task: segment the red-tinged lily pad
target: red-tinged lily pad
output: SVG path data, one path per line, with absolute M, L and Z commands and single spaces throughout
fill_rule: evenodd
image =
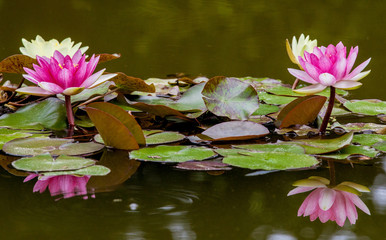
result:
M 0 72 L 5 73 L 16 73 L 20 74 L 25 73 L 23 67 L 32 68 L 32 64 L 37 64 L 37 60 L 28 56 L 20 54 L 15 54 L 17 55 L 13 55 L 6 58 L 0 62 Z
M 298 136 L 307 136 L 311 134 L 316 135 L 319 133 L 319 129 L 313 128 L 309 126 L 305 125 L 300 125 L 302 126 L 296 126 L 292 128 L 288 128 L 276 129 L 275 130 L 276 133 L 282 135 L 287 134 L 294 133 Z
M 118 88 L 120 92 L 129 94 L 130 93 L 134 91 L 148 92 L 152 93 L 155 92 L 155 87 L 153 84 L 149 85 L 143 80 L 139 78 L 132 77 L 120 72 L 119 73 L 118 71 L 117 76 L 109 80 L 114 82 Z
M 138 149 L 139 147 L 138 143 L 132 132 L 127 128 L 127 126 L 116 117 L 106 112 L 96 108 L 89 107 L 85 107 L 85 109 L 90 118 L 93 122 L 99 133 L 103 139 L 104 143 L 108 146 L 119 149 L 126 150 Z M 128 115 L 130 113 L 125 113 Z
M 202 92 L 203 98 L 208 110 L 218 116 L 225 116 L 234 119 L 245 120 L 257 110 L 259 106 L 258 96 L 256 90 L 248 83 L 235 78 L 218 77 L 214 77 L 207 82 Z
M 201 160 L 207 159 L 216 155 L 211 149 L 204 147 L 179 146 L 170 146 L 160 145 L 155 147 L 148 147 L 137 150 L 130 152 L 130 158 L 135 159 L 146 161 L 163 162 L 182 162 L 196 160 L 202 161 Z
M 232 121 L 228 122 L 224 122 L 213 126 L 209 128 L 200 134 L 207 136 L 211 139 L 208 140 L 215 141 L 223 141 L 240 140 L 244 140 L 258 138 L 269 134 L 269 130 L 262 125 L 254 122 L 248 121 Z
M 94 57 L 98 57 L 99 55 L 99 59 L 98 63 L 108 62 L 109 61 L 117 59 L 121 57 L 121 54 L 115 53 L 114 54 L 102 53 L 103 54 L 98 54 Z
M 34 172 L 46 172 L 53 171 L 74 170 L 94 165 L 95 161 L 91 159 L 61 155 L 54 159 L 51 155 L 47 154 L 42 154 L 44 155 L 39 155 L 31 157 L 22 158 L 13 162 L 12 161 L 12 166 L 17 169 L 20 170 Z
M 284 107 L 280 112 L 275 123 L 278 128 L 285 128 L 294 125 L 304 125 L 313 122 L 317 118 L 318 114 L 323 106 L 327 99 L 326 97 L 322 96 L 313 95 L 311 96 L 307 96 L 299 98 L 293 101 Z
M 15 139 L 6 143 L 3 147 L 3 151 L 10 155 L 19 156 L 33 156 L 48 153 L 52 155 L 69 155 L 73 156 L 78 155 L 89 155 L 99 151 L 105 147 L 100 144 L 92 142 L 88 142 L 78 143 L 71 139 L 40 137 L 42 138 L 21 138 Z
M 198 171 L 222 171 L 231 170 L 232 168 L 227 164 L 221 162 L 211 161 L 194 161 L 192 162 L 184 162 L 180 163 L 175 167 L 179 169 Z
M 308 154 L 320 154 L 333 152 L 343 148 L 344 147 L 350 144 L 353 138 L 353 132 L 351 132 L 343 135 L 339 137 L 330 139 L 323 139 L 319 138 L 311 139 L 305 139 L 301 140 L 291 141 L 291 144 L 297 144 L 301 146 L 305 149 L 307 155 Z
M 89 104 L 88 103 L 87 107 L 98 109 L 113 116 L 126 126 L 133 135 L 135 138 L 138 144 L 143 145 L 147 144 L 146 143 L 145 138 L 141 128 L 133 116 L 118 106 L 115 105 L 110 103 L 104 102 L 97 102 Z

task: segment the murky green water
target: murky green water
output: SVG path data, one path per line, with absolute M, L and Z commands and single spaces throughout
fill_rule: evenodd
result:
M 305 3 L 301 1 L 204 1 L 200 0 L 182 1 L 173 0 L 111 1 L 93 1 L 77 0 L 56 2 L 46 1 L 0 1 L 0 56 L 4 57 L 17 53 L 21 43 L 21 38 L 32 39 L 39 33 L 46 39 L 70 37 L 90 47 L 88 53 L 117 52 L 122 53 L 122 58 L 104 65 L 111 72 L 119 71 L 138 77 L 163 77 L 171 73 L 182 72 L 195 76 L 201 74 L 209 77 L 213 75 L 271 77 L 289 82 L 293 80 L 285 68 L 293 67 L 285 51 L 284 40 L 304 32 L 324 45 L 341 41 L 348 46 L 360 46 L 358 63 L 372 56 L 369 68 L 373 72 L 363 80 L 364 85 L 358 90 L 352 91 L 352 98 L 378 98 L 385 100 L 384 66 L 386 62 L 384 45 L 386 36 L 384 12 L 386 8 L 386 1 L 325 1 Z M 42 194 L 32 193 L 34 181 L 23 183 L 21 178 L 14 177 L 4 170 L 0 171 L 0 239 L 128 239 L 385 239 L 384 232 L 386 225 L 386 157 L 374 166 L 337 165 L 337 180 L 354 182 L 369 186 L 372 192 L 361 197 L 372 213 L 371 217 L 360 211 L 358 223 L 340 228 L 334 223 L 310 222 L 308 218 L 296 217 L 297 210 L 306 195 L 285 196 L 292 188 L 292 182 L 315 175 L 328 177 L 328 171 L 324 169 L 298 172 L 280 172 L 259 176 L 244 176 L 251 171 L 235 170 L 216 177 L 202 172 L 191 172 L 176 170 L 171 166 L 155 164 L 142 164 L 130 179 L 109 192 L 97 192 L 95 199 L 84 200 L 75 198 L 57 201 L 46 192 Z M 123 181 L 130 174 L 122 174 Z

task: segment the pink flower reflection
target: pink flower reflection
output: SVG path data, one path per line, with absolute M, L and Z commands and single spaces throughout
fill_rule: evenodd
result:
M 42 193 L 48 188 L 50 192 L 51 196 L 63 195 L 63 198 L 70 198 L 76 196 L 83 196 L 83 199 L 88 199 L 86 186 L 91 176 L 78 176 L 70 175 L 48 176 L 41 176 L 37 174 L 31 174 L 25 178 L 24 182 L 30 181 L 32 179 L 38 176 L 38 180 L 34 186 L 33 192 L 38 192 Z M 95 198 L 94 194 L 90 197 Z
M 310 220 L 313 221 L 318 218 L 323 224 L 329 220 L 335 221 L 341 228 L 344 224 L 347 217 L 352 225 L 354 224 L 358 218 L 358 214 L 356 208 L 357 207 L 370 216 L 370 211 L 360 198 L 358 196 L 362 192 L 367 192 L 369 191 L 367 187 L 354 183 L 348 182 L 344 182 L 332 188 L 329 187 L 329 180 L 321 177 L 310 177 L 310 178 L 298 181 L 293 184 L 297 187 L 289 192 L 287 196 L 309 191 L 312 191 L 303 202 L 298 211 L 298 216 L 310 216 Z

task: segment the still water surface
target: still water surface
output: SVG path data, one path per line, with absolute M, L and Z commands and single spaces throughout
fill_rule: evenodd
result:
M 324 45 L 341 41 L 348 46 L 360 46 L 357 63 L 372 57 L 369 67 L 373 72 L 363 80 L 364 86 L 352 92 L 351 98 L 377 98 L 385 100 L 385 50 L 386 34 L 384 13 L 386 6 L 385 1 L 290 1 L 216 0 L 210 1 L 196 0 L 88 1 L 84 0 L 58 1 L 39 0 L 35 1 L 0 1 L 0 56 L 4 57 L 17 53 L 21 43 L 21 38 L 33 39 L 38 33 L 47 40 L 52 38 L 63 39 L 69 36 L 74 40 L 90 47 L 87 53 L 118 52 L 123 55 L 120 59 L 104 65 L 111 72 L 119 71 L 138 77 L 164 77 L 169 73 L 183 72 L 191 76 L 204 75 L 210 77 L 215 75 L 269 77 L 281 79 L 289 83 L 293 80 L 285 68 L 293 67 L 286 54 L 284 40 L 304 32 Z M 259 176 L 246 176 L 250 171 L 236 169 L 216 177 L 205 173 L 176 170 L 171 166 L 155 164 L 142 164 L 128 180 L 112 189 L 98 189 L 95 199 L 83 200 L 79 198 L 64 199 L 57 201 L 46 192 L 41 194 L 31 192 L 35 181 L 23 183 L 22 178 L 13 176 L 4 170 L 0 170 L 0 239 L 157 239 L 385 239 L 386 215 L 386 157 L 373 166 L 337 165 L 337 181 L 351 181 L 369 186 L 372 192 L 361 197 L 371 211 L 371 217 L 360 211 L 357 224 L 340 227 L 331 222 L 325 224 L 296 216 L 297 210 L 306 195 L 286 196 L 294 181 L 314 175 L 328 177 L 328 171 L 324 169 L 296 172 L 280 172 Z M 102 181 L 95 176 L 90 182 L 100 186 Z M 122 174 L 122 181 L 133 172 Z M 123 156 L 120 161 L 129 161 Z

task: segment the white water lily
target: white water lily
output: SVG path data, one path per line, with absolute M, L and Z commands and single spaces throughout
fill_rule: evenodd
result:
M 59 43 L 59 41 L 55 39 L 52 39 L 46 42 L 41 36 L 37 35 L 35 40 L 31 40 L 30 42 L 23 38 L 22 41 L 24 47 L 20 47 L 21 54 L 34 58 L 36 58 L 37 55 L 43 57 L 47 57 L 49 58 L 53 56 L 55 51 L 59 51 L 64 56 L 68 55 L 71 57 L 80 49 L 82 54 L 86 52 L 89 46 L 87 46 L 80 48 L 81 44 L 81 42 L 74 45 L 74 41 L 71 41 L 71 38 L 67 38 L 63 40 Z
M 315 46 L 316 48 L 317 44 L 317 40 L 310 40 L 308 34 L 305 38 L 304 34 L 301 34 L 297 42 L 295 35 L 292 40 L 292 48 L 287 38 L 286 40 L 286 44 L 287 52 L 292 62 L 299 65 L 300 66 L 298 58 L 304 56 L 304 51 L 312 53 Z

